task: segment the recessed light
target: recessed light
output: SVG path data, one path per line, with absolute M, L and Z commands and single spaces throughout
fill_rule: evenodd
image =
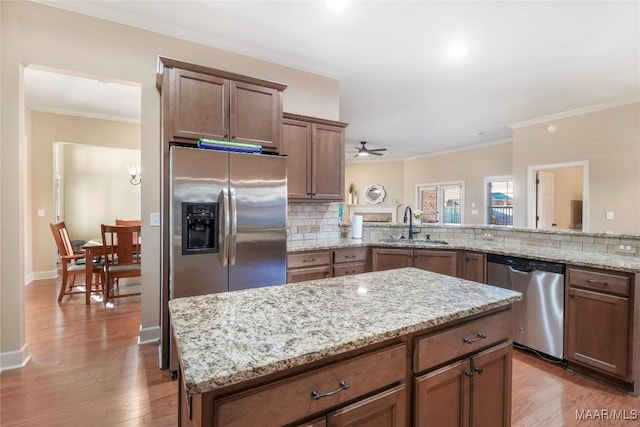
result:
M 466 57 L 468 53 L 468 47 L 466 43 L 460 42 L 456 42 L 449 45 L 446 52 L 447 59 L 453 61 L 458 61 Z
M 347 5 L 347 0 L 326 0 L 325 3 L 326 5 L 330 10 L 337 11 L 345 9 Z

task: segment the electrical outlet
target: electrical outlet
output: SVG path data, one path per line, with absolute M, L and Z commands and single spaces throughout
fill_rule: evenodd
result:
M 637 249 L 636 246 L 632 245 L 621 244 L 616 247 L 616 252 L 620 253 L 629 254 L 635 254 Z
M 612 211 L 607 211 L 606 214 L 606 219 L 609 220 L 613 220 L 614 218 L 614 212 Z

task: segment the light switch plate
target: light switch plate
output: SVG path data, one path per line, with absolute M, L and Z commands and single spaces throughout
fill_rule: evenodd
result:
M 472 209 L 472 215 L 477 215 L 479 214 L 479 210 L 477 209 Z
M 150 213 L 150 226 L 153 227 L 159 227 L 160 225 L 160 214 L 158 213 Z
M 45 215 L 45 210 L 43 209 L 38 209 L 37 212 L 38 217 L 44 217 Z
M 607 211 L 606 214 L 606 219 L 609 220 L 613 220 L 614 218 L 614 212 L 612 211 Z

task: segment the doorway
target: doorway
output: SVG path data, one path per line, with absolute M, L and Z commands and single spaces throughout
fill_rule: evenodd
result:
M 577 161 L 564 163 L 529 166 L 528 171 L 528 228 L 544 230 L 574 230 L 586 232 L 589 227 L 588 203 L 589 197 L 589 161 Z

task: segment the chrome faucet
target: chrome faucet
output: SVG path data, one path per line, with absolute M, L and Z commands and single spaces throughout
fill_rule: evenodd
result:
M 409 219 L 409 228 L 408 235 L 409 235 L 408 239 L 413 239 L 413 235 L 420 233 L 420 230 L 416 231 L 413 227 L 413 213 L 411 207 L 407 205 L 404 212 L 404 218 L 403 223 L 407 224 L 407 219 Z

